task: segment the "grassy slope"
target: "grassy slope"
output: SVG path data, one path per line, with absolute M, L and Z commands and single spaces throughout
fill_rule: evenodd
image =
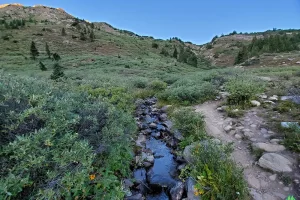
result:
M 128 169 L 132 145 L 129 141 L 133 132 L 133 122 L 130 116 L 134 99 L 140 97 L 156 94 L 163 103 L 190 105 L 214 98 L 218 91 L 220 86 L 236 76 L 241 77 L 271 76 L 284 95 L 287 88 L 300 83 L 296 75 L 300 72 L 298 67 L 252 69 L 244 70 L 230 68 L 222 69 L 205 70 L 180 63 L 170 57 L 165 57 L 159 54 L 162 47 L 169 48 L 170 52 L 174 43 L 167 41 L 156 40 L 160 47 L 158 50 L 151 47 L 153 39 L 149 38 L 142 39 L 124 34 L 117 35 L 101 30 L 95 30 L 96 42 L 91 42 L 72 39 L 71 35 L 79 35 L 79 30 L 67 28 L 67 36 L 61 36 L 61 28 L 66 26 L 48 23 L 29 23 L 24 29 L 16 30 L 1 30 L 1 36 L 11 34 L 12 38 L 8 41 L 0 40 L 1 47 L 0 52 L 1 57 L 0 66 L 4 72 L 1 76 L 0 89 L 5 96 L 1 96 L 1 103 L 9 100 L 14 101 L 22 97 L 30 101 L 30 105 L 21 113 L 7 115 L 7 119 L 14 118 L 12 128 L 22 124 L 28 115 L 33 113 L 47 122 L 45 130 L 38 130 L 36 134 L 31 134 L 34 130 L 25 133 L 25 139 L 15 139 L 14 144 L 3 147 L 5 151 L 2 157 L 14 156 L 19 160 L 13 166 L 12 174 L 18 178 L 9 175 L 1 180 L 1 195 L 7 195 L 6 190 L 10 192 L 14 189 L 14 194 L 22 194 L 19 190 L 26 191 L 28 196 L 37 195 L 51 197 L 65 197 L 77 195 L 81 197 L 91 196 L 105 199 L 102 195 L 112 195 L 117 193 L 122 196 L 121 179 L 129 174 L 121 169 Z M 61 172 L 65 167 L 82 155 L 68 155 L 60 159 L 55 160 L 57 168 L 45 167 L 45 163 L 54 161 L 50 160 L 27 160 L 17 154 L 19 146 L 24 146 L 27 156 L 37 151 L 37 157 L 46 152 L 38 153 L 41 149 L 39 145 L 41 141 L 50 147 L 53 141 L 58 145 L 62 140 L 68 144 L 76 141 L 83 146 L 71 150 L 87 152 L 89 156 L 80 169 L 80 173 Z M 94 123 L 88 127 L 97 126 L 97 117 L 92 110 L 102 106 L 109 108 L 108 121 L 105 131 L 98 132 L 105 136 L 105 142 L 111 142 L 111 148 L 106 154 L 102 154 L 96 157 L 90 153 L 93 149 L 94 138 L 88 136 L 77 139 L 76 130 L 71 129 L 69 124 L 86 126 L 81 120 L 90 118 Z M 49 80 L 54 62 L 48 59 L 44 50 L 47 41 L 51 51 L 59 53 L 63 59 L 59 62 L 65 69 L 66 78 L 57 83 Z M 40 54 L 38 60 L 34 61 L 29 58 L 29 47 L 32 40 L 36 41 Z M 68 131 L 74 138 L 68 142 L 65 137 L 59 134 L 51 135 L 50 128 L 58 132 Z M 50 183 L 53 179 L 61 181 L 62 187 L 42 187 Z M 53 106 L 51 102 L 55 102 L 55 108 L 64 108 L 61 112 L 57 109 L 48 113 L 42 108 Z M 40 175 L 32 173 L 35 169 L 43 169 L 41 183 L 36 182 Z M 43 61 L 49 71 L 42 72 L 38 66 L 38 61 Z M 74 108 L 79 108 L 87 110 L 86 117 L 74 112 Z M 47 154 L 50 158 L 57 156 L 55 144 Z M 89 180 L 89 175 L 96 175 L 95 184 Z M 126 135 L 126 124 L 130 126 L 131 134 Z M 274 86 L 271 82 L 267 91 L 272 93 Z M 169 83 L 166 88 L 157 79 Z M 28 165 L 31 171 L 22 171 L 23 167 Z M 48 177 L 44 175 L 45 170 L 51 171 Z M 43 28 L 51 29 L 52 32 L 42 31 Z M 223 185 L 236 184 L 224 181 Z M 12 79 L 8 74 L 18 75 Z M 36 36 L 35 33 L 42 33 L 44 36 Z M 224 171 L 224 167 L 220 165 L 220 171 Z M 21 183 L 16 186 L 15 179 Z M 12 188 L 4 189 L 8 184 Z M 67 151 L 64 147 L 60 147 L 63 151 Z M 8 161 L 0 163 L 4 166 Z M 84 184 L 84 188 L 76 187 Z M 36 145 L 31 149 L 32 142 Z M 30 179 L 25 178 L 29 173 Z M 6 88 L 4 83 L 10 84 Z M 84 142 L 89 141 L 89 146 Z M 12 41 L 17 39 L 18 43 Z

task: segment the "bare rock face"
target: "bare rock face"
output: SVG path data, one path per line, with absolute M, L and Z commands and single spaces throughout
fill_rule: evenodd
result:
M 292 167 L 291 169 L 292 164 L 293 163 L 286 158 L 281 155 L 274 153 L 266 153 L 260 158 L 258 164 L 263 168 L 264 168 L 277 172 L 292 172 Z

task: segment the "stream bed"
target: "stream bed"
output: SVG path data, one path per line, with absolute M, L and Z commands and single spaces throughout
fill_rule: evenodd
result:
M 135 153 L 135 162 L 133 171 L 134 181 L 124 185 L 130 190 L 130 191 L 125 200 L 132 200 L 144 199 L 149 200 L 179 200 L 187 197 L 185 185 L 178 177 L 180 172 L 179 169 L 182 169 L 186 163 L 182 157 L 177 157 L 174 153 L 180 140 L 182 137 L 177 130 L 175 135 L 171 130 L 172 126 L 172 122 L 168 118 L 166 112 L 166 107 L 159 109 L 156 107 L 157 99 L 155 97 L 142 100 L 137 101 L 136 117 L 136 121 L 139 128 L 139 134 L 136 143 L 137 149 Z

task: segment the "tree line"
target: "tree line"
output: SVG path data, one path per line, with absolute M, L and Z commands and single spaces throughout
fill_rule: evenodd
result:
M 299 50 L 300 36 L 300 34 L 291 34 L 293 35 L 289 36 L 286 34 L 282 35 L 276 34 L 277 35 L 272 35 L 261 38 L 254 37 L 249 45 L 244 45 L 239 51 L 235 61 L 235 64 L 239 64 L 244 62 L 250 57 L 257 56 L 263 53 L 275 53 L 288 52 L 296 50 Z

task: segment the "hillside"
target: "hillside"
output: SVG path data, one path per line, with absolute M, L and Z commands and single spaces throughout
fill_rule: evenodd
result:
M 0 193 L 0 199 L 10 200 L 39 199 L 84 199 L 123 200 L 150 199 L 257 200 L 283 200 L 287 198 L 300 198 L 299 180 L 300 120 L 300 65 L 299 51 L 300 35 L 298 30 L 276 30 L 259 33 L 240 34 L 234 33 L 215 38 L 207 44 L 199 45 L 183 41 L 177 37 L 167 40 L 157 39 L 150 36 L 141 36 L 126 30 L 121 30 L 104 22 L 90 22 L 75 17 L 60 8 L 52 8 L 40 5 L 30 7 L 19 4 L 5 4 L 0 6 Z

